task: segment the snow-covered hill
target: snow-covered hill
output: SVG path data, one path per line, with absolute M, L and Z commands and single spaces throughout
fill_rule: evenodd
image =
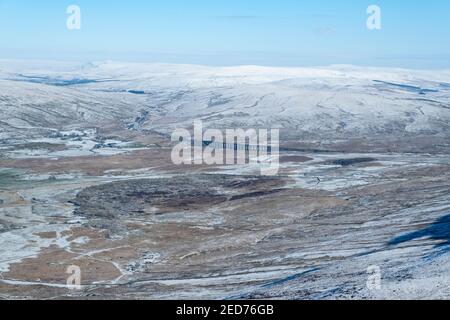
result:
M 84 64 L 43 62 L 0 61 L 0 296 L 7 298 L 36 298 L 45 299 L 101 297 L 115 299 L 131 298 L 192 299 L 408 299 L 449 298 L 450 126 L 450 71 L 426 71 L 335 66 L 320 68 L 274 68 L 250 66 L 226 68 L 183 65 L 139 64 L 105 62 Z M 166 135 L 176 128 L 190 128 L 198 118 L 211 128 L 241 127 L 280 128 L 281 148 L 278 176 L 261 176 L 261 167 L 252 163 L 232 166 L 176 165 L 171 161 L 171 149 Z M 81 266 L 83 290 L 70 290 L 65 287 L 68 266 Z M 367 284 L 373 267 L 380 267 L 382 289 L 373 291 Z
M 348 66 L 335 66 L 320 68 L 277 68 L 250 66 L 232 67 L 214 67 L 183 65 L 117 63 L 109 62 L 82 64 L 59 64 L 0 61 L 0 126 L 2 139 L 12 135 L 42 134 L 49 129 L 88 125 L 100 126 L 108 122 L 116 122 L 123 126 L 169 133 L 175 128 L 191 126 L 194 119 L 201 119 L 210 127 L 218 128 L 237 127 L 276 127 L 284 129 L 285 136 L 297 138 L 312 134 L 322 138 L 369 137 L 373 135 L 433 135 L 443 137 L 450 137 L 450 70 L 434 71 L 368 68 Z M 139 126 L 129 126 L 137 118 Z

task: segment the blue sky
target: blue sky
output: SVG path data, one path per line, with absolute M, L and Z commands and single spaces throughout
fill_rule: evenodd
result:
M 450 0 L 369 0 L 311 0 L 307 1 L 297 0 L 140 0 L 117 1 L 105 0 L 0 0 L 0 58 L 19 58 L 75 60 L 111 60 L 233 65 L 248 64 L 290 66 L 344 64 L 420 68 L 450 68 Z M 382 9 L 382 30 L 371 31 L 366 28 L 366 8 L 373 3 Z M 66 9 L 71 3 L 81 7 L 81 30 L 67 30 L 66 25 Z

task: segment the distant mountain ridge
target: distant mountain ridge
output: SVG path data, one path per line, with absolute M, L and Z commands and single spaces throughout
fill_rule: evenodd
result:
M 151 130 L 168 134 L 176 128 L 190 128 L 195 120 L 200 119 L 210 128 L 282 128 L 285 137 L 294 140 L 304 138 L 333 139 L 381 137 L 424 136 L 443 138 L 450 137 L 450 71 L 365 68 L 350 66 L 334 66 L 318 68 L 280 68 L 249 66 L 233 67 L 214 67 L 183 65 L 102 62 L 79 65 L 73 64 L 50 64 L 0 61 L 0 139 L 24 138 L 47 135 L 53 130 L 77 127 L 93 127 L 111 123 L 135 130 Z M 133 125 L 133 121 L 139 121 L 139 125 Z

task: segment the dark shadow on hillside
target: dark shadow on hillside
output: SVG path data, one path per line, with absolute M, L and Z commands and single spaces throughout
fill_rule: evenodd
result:
M 437 220 L 426 228 L 394 238 L 389 243 L 389 245 L 396 245 L 417 239 L 421 238 L 426 237 L 430 239 L 444 241 L 435 247 L 447 250 L 450 249 L 450 214 Z

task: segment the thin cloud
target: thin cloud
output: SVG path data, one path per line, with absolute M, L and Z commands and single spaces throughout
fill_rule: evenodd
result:
M 223 16 L 213 16 L 212 18 L 218 19 L 233 20 L 250 20 L 262 18 L 261 16 L 251 15 L 225 15 Z
M 320 26 L 322 27 L 317 27 L 313 29 L 313 33 L 317 35 L 323 36 L 327 36 L 334 35 L 337 33 L 335 28 L 331 26 Z

